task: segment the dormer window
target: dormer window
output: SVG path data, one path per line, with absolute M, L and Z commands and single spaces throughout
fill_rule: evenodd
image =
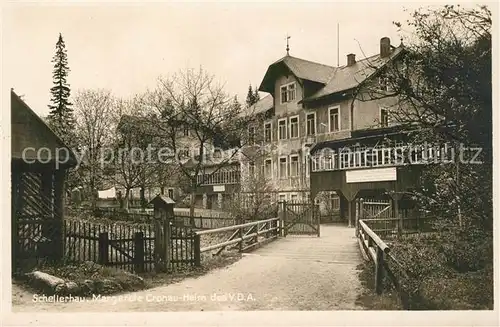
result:
M 295 82 L 293 82 L 288 84 L 281 86 L 280 90 L 281 94 L 281 104 L 294 101 L 296 97 L 296 93 Z

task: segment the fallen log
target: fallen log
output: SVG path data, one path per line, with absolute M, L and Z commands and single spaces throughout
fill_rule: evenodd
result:
M 60 285 L 66 284 L 64 280 L 58 277 L 39 271 L 35 271 L 30 273 L 26 274 L 26 276 L 30 285 L 35 288 L 43 291 L 49 294 L 53 294 L 56 292 L 56 288 Z

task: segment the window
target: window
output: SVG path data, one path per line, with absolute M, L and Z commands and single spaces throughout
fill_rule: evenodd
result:
M 378 88 L 383 91 L 390 91 L 388 78 L 385 76 L 380 76 L 378 79 Z
M 254 162 L 249 162 L 248 165 L 248 169 L 249 175 L 250 177 L 254 177 L 255 175 L 255 166 Z
M 288 85 L 288 100 L 289 102 L 295 100 L 295 83 L 293 83 Z
M 286 201 L 286 194 L 279 194 L 279 201 Z
M 282 179 L 286 178 L 287 176 L 287 157 L 283 157 L 279 159 L 279 178 Z
M 311 135 L 315 135 L 316 116 L 315 113 L 310 113 L 306 115 L 306 133 L 308 136 Z
M 296 97 L 296 93 L 295 82 L 289 84 L 281 86 L 280 90 L 281 96 L 281 104 L 293 101 Z
M 298 195 L 296 194 L 291 194 L 291 202 L 297 202 L 298 198 Z
M 380 111 L 380 123 L 381 127 L 388 127 L 389 125 L 389 114 L 387 109 L 383 108 L 381 108 Z
M 184 126 L 183 129 L 183 134 L 184 136 L 188 136 L 190 135 L 189 131 L 189 127 L 188 126 Z
M 272 123 L 270 122 L 264 124 L 264 141 L 267 142 L 271 142 L 272 140 Z
M 335 132 L 340 131 L 340 107 L 334 107 L 329 109 L 329 131 L 331 132 Z
M 265 160 L 264 169 L 264 174 L 266 178 L 272 178 L 272 161 L 271 159 L 267 159 Z
M 290 156 L 290 175 L 291 177 L 295 177 L 299 175 L 299 159 L 298 155 L 293 155 L 295 156 Z
M 278 139 L 281 140 L 286 139 L 287 137 L 287 121 L 285 117 L 284 119 L 280 119 L 278 122 L 278 133 L 279 131 Z
M 249 145 L 254 145 L 255 143 L 255 127 L 249 127 L 248 132 L 248 141 Z
M 299 117 L 297 116 L 295 116 L 290 118 L 290 138 L 298 138 L 299 136 Z
M 172 200 L 174 197 L 174 190 L 172 189 L 168 189 L 168 198 L 169 196 Z

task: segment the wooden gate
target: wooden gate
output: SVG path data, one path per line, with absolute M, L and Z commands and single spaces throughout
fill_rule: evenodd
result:
M 320 236 L 320 221 L 319 206 L 313 203 L 288 202 L 284 201 L 281 202 L 282 208 L 282 216 L 283 236 L 292 235 L 315 235 Z
M 392 207 L 392 202 L 389 200 L 383 200 L 363 199 L 359 199 L 360 207 L 359 205 L 360 214 L 360 218 L 363 219 L 389 218 L 393 216 Z
M 392 231 L 393 227 L 388 225 L 388 223 L 394 216 L 393 212 L 392 201 L 390 200 L 362 199 L 357 199 L 356 212 L 357 210 L 356 219 L 356 235 L 358 231 L 358 220 L 362 219 L 367 223 L 368 223 L 371 229 L 377 232 L 381 232 Z

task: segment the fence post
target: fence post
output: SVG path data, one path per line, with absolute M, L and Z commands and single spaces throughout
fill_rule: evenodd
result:
M 144 257 L 145 253 L 144 248 L 144 239 L 143 232 L 136 232 L 134 235 L 134 244 L 135 248 L 134 255 L 134 271 L 137 273 L 143 273 L 144 271 Z
M 109 236 L 108 232 L 103 232 L 105 233 L 99 233 L 98 246 L 99 250 L 98 255 L 98 263 L 104 266 L 108 264 L 109 262 Z
M 395 194 L 394 199 L 393 197 L 394 209 L 394 214 L 395 218 L 397 218 L 398 227 L 397 229 L 398 237 L 400 237 L 402 236 L 403 226 L 403 221 L 399 211 L 399 203 L 398 194 Z
M 318 230 L 317 233 L 317 237 L 320 237 L 321 221 L 320 222 L 321 217 L 320 216 L 319 205 L 316 205 L 313 201 L 312 203 L 313 208 L 313 212 L 312 214 L 316 216 L 317 222 L 316 220 Z
M 364 200 L 365 199 L 361 198 L 359 200 L 359 205 L 356 220 L 356 236 L 359 237 L 359 220 L 363 218 L 364 206 L 363 204 Z
M 200 267 L 201 265 L 201 244 L 200 235 L 196 234 L 194 236 L 194 263 L 196 267 Z
M 243 239 L 242 241 L 243 234 L 242 227 L 239 227 L 238 232 L 238 237 L 240 238 L 239 247 L 239 251 L 241 254 L 243 247 Z
M 282 228 L 283 232 L 282 233 L 283 237 L 285 237 L 287 236 L 286 225 L 287 210 L 286 201 L 283 201 L 282 204 L 283 209 L 282 210 Z
M 168 197 L 159 195 L 150 201 L 154 206 L 155 226 L 155 268 L 157 272 L 166 272 L 170 265 L 171 234 L 171 228 L 170 224 L 174 219 L 174 210 L 175 201 Z
M 375 283 L 376 293 L 380 295 L 383 291 L 384 285 L 384 253 L 381 249 L 381 248 L 377 246 L 376 249 L 376 257 L 375 270 L 376 268 L 375 275 Z

